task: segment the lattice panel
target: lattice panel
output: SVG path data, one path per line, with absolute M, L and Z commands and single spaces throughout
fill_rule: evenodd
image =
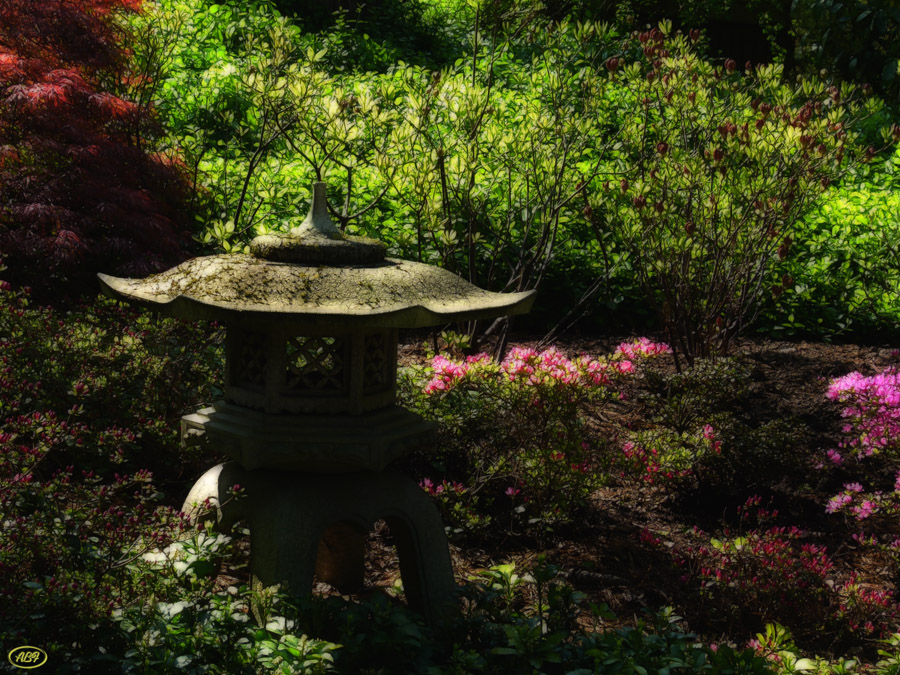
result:
M 287 362 L 286 385 L 289 390 L 343 391 L 346 373 L 345 354 L 345 341 L 331 337 L 293 337 L 287 341 Z
M 387 342 L 383 333 L 375 333 L 364 336 L 364 370 L 363 387 L 367 390 L 384 388 L 389 385 L 388 378 L 389 363 L 387 352 Z
M 267 361 L 265 345 L 266 338 L 263 334 L 247 333 L 242 336 L 240 343 L 237 370 L 237 380 L 239 384 L 260 386 L 264 384 Z

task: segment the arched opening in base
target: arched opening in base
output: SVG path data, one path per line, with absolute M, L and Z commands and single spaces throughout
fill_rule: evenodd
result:
M 326 530 L 319 542 L 316 561 L 314 589 L 319 594 L 337 593 L 343 595 L 365 596 L 374 592 L 382 592 L 396 598 L 402 594 L 402 585 L 397 547 L 388 525 L 384 520 L 378 520 L 368 532 L 355 523 L 344 521 L 335 523 Z

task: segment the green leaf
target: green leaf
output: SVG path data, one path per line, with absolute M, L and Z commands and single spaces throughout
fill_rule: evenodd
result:
M 499 655 L 516 655 L 520 653 L 519 650 L 513 648 L 507 647 L 495 647 L 491 649 L 491 653 Z

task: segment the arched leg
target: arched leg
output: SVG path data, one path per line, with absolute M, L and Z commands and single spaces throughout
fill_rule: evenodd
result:
M 385 472 L 387 478 L 393 485 L 396 502 L 393 513 L 384 517 L 396 542 L 402 579 L 409 606 L 424 615 L 430 624 L 438 624 L 453 606 L 457 588 L 454 580 L 448 545 L 440 515 L 436 507 L 427 495 L 415 482 L 399 473 Z
M 215 505 L 218 527 L 227 531 L 240 517 L 246 517 L 251 537 L 251 570 L 262 585 L 286 584 L 288 593 L 298 598 L 310 593 L 314 572 L 318 569 L 323 579 L 340 587 L 361 586 L 364 560 L 365 534 L 380 517 L 387 522 L 396 541 L 401 573 L 410 607 L 423 614 L 431 624 L 439 623 L 448 608 L 453 605 L 456 588 L 443 524 L 435 505 L 413 480 L 395 470 L 327 475 L 310 475 L 262 470 L 246 471 L 233 462 L 213 468 L 197 482 L 186 501 L 185 510 L 207 498 Z M 246 486 L 246 496 L 233 502 L 223 498 L 234 482 Z
M 182 507 L 182 511 L 189 516 L 192 522 L 211 519 L 214 513 L 205 511 L 203 506 L 208 498 L 211 507 L 215 509 L 216 528 L 222 532 L 230 532 L 235 523 L 243 517 L 245 504 L 242 499 L 232 499 L 228 493 L 229 489 L 236 484 L 247 484 L 249 473 L 234 461 L 217 465 L 206 472 L 195 482 Z

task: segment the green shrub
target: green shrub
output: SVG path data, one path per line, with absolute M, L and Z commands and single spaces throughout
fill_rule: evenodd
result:
M 862 337 L 877 332 L 896 331 L 900 317 L 900 279 L 897 272 L 900 261 L 897 246 L 900 231 L 900 148 L 857 175 L 848 176 L 840 185 L 829 188 L 800 223 L 795 248 L 784 262 L 784 273 L 791 281 L 780 298 L 766 307 L 761 318 L 760 329 L 778 334 L 798 335 Z
M 664 373 L 652 368 L 646 369 L 642 397 L 647 427 L 628 434 L 627 446 L 614 464 L 615 471 L 627 477 L 664 484 L 676 489 L 698 491 L 707 496 L 732 494 L 771 488 L 791 477 L 804 475 L 806 458 L 786 449 L 797 447 L 805 432 L 805 426 L 797 420 L 776 418 L 762 423 L 748 424 L 748 415 L 743 412 L 751 390 L 752 370 L 745 361 L 727 357 L 697 360 L 693 367 L 676 373 Z
M 589 244 L 594 232 L 583 225 L 567 233 L 580 208 L 572 202 L 581 184 L 592 177 L 601 156 L 596 140 L 609 134 L 591 134 L 603 80 L 599 70 L 613 36 L 603 26 L 562 24 L 540 39 L 542 24 L 530 24 L 530 15 L 520 18 L 531 37 L 492 41 L 485 36 L 472 43 L 470 55 L 437 72 L 400 63 L 383 75 L 343 73 L 328 66 L 341 47 L 329 36 L 303 34 L 267 5 L 206 7 L 203 2 L 177 3 L 166 0 L 137 29 L 165 32 L 171 48 L 160 61 L 158 110 L 169 133 L 167 145 L 180 148 L 197 189 L 197 199 L 206 207 L 198 222 L 198 238 L 210 247 L 241 251 L 255 234 L 291 228 L 303 211 L 307 187 L 313 177 L 328 181 L 334 220 L 346 231 L 379 236 L 399 255 L 444 265 L 486 288 L 539 286 L 550 265 L 558 241 L 571 262 L 582 248 L 599 255 L 601 246 Z
M 785 284 L 774 280 L 777 261 L 786 257 L 797 235 L 797 223 L 855 146 L 848 126 L 860 112 L 849 88 L 840 89 L 807 80 L 792 86 L 783 83 L 779 66 L 762 66 L 744 73 L 729 59 L 721 69 L 700 59 L 685 36 L 673 35 L 667 23 L 640 35 L 646 58 L 637 63 L 611 61 L 612 71 L 622 65 L 619 104 L 631 107 L 623 127 L 614 166 L 619 180 L 606 182 L 591 195 L 590 208 L 627 246 L 645 298 L 659 313 L 672 349 L 690 365 L 697 358 L 726 352 L 735 336 L 755 317 L 765 292 Z
M 231 537 L 206 530 L 156 551 L 151 551 L 128 565 L 132 573 L 157 580 L 139 603 L 121 605 L 112 613 L 112 624 L 127 641 L 127 650 L 122 654 L 107 653 L 92 660 L 120 663 L 124 672 L 184 673 L 255 673 L 260 672 L 313 674 L 331 672 L 337 645 L 298 634 L 293 629 L 297 626 L 296 610 L 276 588 L 253 591 L 244 586 L 213 591 L 212 582 L 223 556 L 235 557 Z
M 180 148 L 205 210 L 198 221 L 198 237 L 211 249 L 242 251 L 254 234 L 291 228 L 305 208 L 308 183 L 314 178 L 328 182 L 333 217 L 345 231 L 383 238 L 395 255 L 441 265 L 486 288 L 524 290 L 562 279 L 573 302 L 564 323 L 593 308 L 600 295 L 611 306 L 633 307 L 641 293 L 668 328 L 684 336 L 673 345 L 689 359 L 727 347 L 735 334 L 751 322 L 765 296 L 826 289 L 824 263 L 811 262 L 826 246 L 824 228 L 800 223 L 838 160 L 849 155 L 859 115 L 850 91 L 814 81 L 785 85 L 780 68 L 769 65 L 742 76 L 731 61 L 724 70 L 703 60 L 688 40 L 658 31 L 623 40 L 602 24 L 547 21 L 516 6 L 505 33 L 471 35 L 467 53 L 439 71 L 400 62 L 379 75 L 340 67 L 351 39 L 340 22 L 333 33 L 305 34 L 266 3 L 238 7 L 164 1 L 141 27 L 171 47 L 159 61 L 158 109 L 169 134 L 166 145 Z M 803 324 L 805 317 L 789 310 L 783 323 Z M 556 320 L 563 312 L 553 305 L 542 320 Z M 135 53 L 158 54 L 151 39 Z M 852 299 L 833 284 L 830 299 Z M 475 9 L 456 12 L 474 22 Z

